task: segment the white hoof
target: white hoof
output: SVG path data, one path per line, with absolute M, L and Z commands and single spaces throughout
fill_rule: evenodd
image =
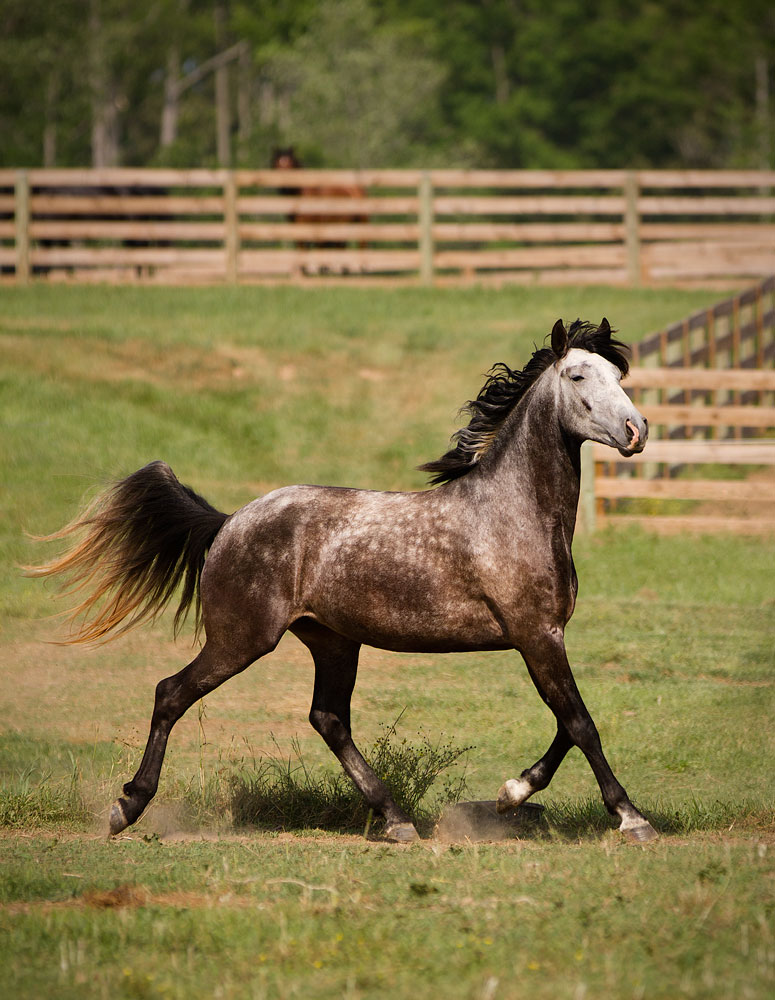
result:
M 620 825 L 619 830 L 628 841 L 632 843 L 642 844 L 650 842 L 658 838 L 658 834 L 647 820 L 638 813 L 633 811 L 633 813 L 622 815 L 622 821 Z
M 498 813 L 504 813 L 517 807 L 526 801 L 533 792 L 531 785 L 526 779 L 521 778 L 519 779 L 508 779 L 501 787 L 498 792 L 496 803 L 496 809 Z
M 648 843 L 658 838 L 658 834 L 651 825 L 644 819 L 640 823 L 626 826 L 623 824 L 618 828 L 628 842 L 636 844 L 643 844 Z
M 413 824 L 409 822 L 399 822 L 388 825 L 385 829 L 384 835 L 388 840 L 397 843 L 410 843 L 420 840 L 419 836 Z

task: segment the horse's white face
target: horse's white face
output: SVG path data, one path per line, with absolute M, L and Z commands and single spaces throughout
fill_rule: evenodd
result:
M 625 458 L 640 452 L 645 446 L 648 434 L 648 423 L 635 407 L 620 385 L 621 374 L 617 367 L 600 355 L 572 347 L 554 366 L 557 378 L 558 408 L 562 425 L 569 432 L 584 440 L 591 440 L 617 448 Z

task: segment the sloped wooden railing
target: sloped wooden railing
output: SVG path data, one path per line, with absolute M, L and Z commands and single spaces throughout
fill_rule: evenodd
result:
M 590 530 L 604 518 L 619 524 L 637 522 L 653 530 L 775 532 L 775 314 L 775 278 L 770 278 L 742 293 L 652 335 L 634 348 L 635 365 L 624 386 L 649 421 L 650 439 L 643 454 L 625 461 L 612 461 L 612 450 L 599 446 L 585 446 L 581 511 L 582 526 Z M 744 479 L 733 478 L 732 467 L 747 466 L 749 473 Z M 665 513 L 666 506 L 683 510 Z

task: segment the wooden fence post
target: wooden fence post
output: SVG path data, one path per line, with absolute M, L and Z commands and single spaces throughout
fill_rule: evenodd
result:
M 225 229 L 224 240 L 225 262 L 225 278 L 230 283 L 237 283 L 239 276 L 239 251 L 240 247 L 239 230 L 239 222 L 237 204 L 237 187 L 235 173 L 231 170 L 226 172 L 223 185 L 224 197 L 224 223 Z
M 625 200 L 625 214 L 624 218 L 628 281 L 632 287 L 640 286 L 642 277 L 641 268 L 641 254 L 638 205 L 639 187 L 638 177 L 636 171 L 628 171 L 626 174 L 623 189 Z
M 29 232 L 30 208 L 29 196 L 30 190 L 28 173 L 24 169 L 16 172 L 15 187 L 15 247 L 16 253 L 15 272 L 17 284 L 26 284 L 30 279 Z
M 419 205 L 418 216 L 419 234 L 420 280 L 423 285 L 432 285 L 434 269 L 433 256 L 433 190 L 431 176 L 427 170 L 422 172 L 418 189 Z
M 581 473 L 580 492 L 577 521 L 580 533 L 591 534 L 595 531 L 596 525 L 595 467 L 594 446 L 593 441 L 585 441 L 581 448 Z

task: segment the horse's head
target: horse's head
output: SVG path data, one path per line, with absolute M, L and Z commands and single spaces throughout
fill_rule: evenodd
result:
M 648 424 L 621 387 L 621 380 L 628 370 L 628 363 L 621 350 L 625 345 L 614 339 L 608 321 L 604 318 L 598 328 L 587 324 L 573 323 L 569 333 L 559 319 L 552 330 L 551 345 L 557 359 L 554 365 L 558 378 L 558 405 L 561 423 L 566 431 L 583 440 L 591 440 L 617 448 L 623 456 L 628 457 L 643 451 L 648 435 Z
M 287 147 L 276 147 L 273 152 L 270 166 L 274 169 L 296 169 L 301 167 L 301 163 L 295 153 L 294 147 L 291 146 Z

